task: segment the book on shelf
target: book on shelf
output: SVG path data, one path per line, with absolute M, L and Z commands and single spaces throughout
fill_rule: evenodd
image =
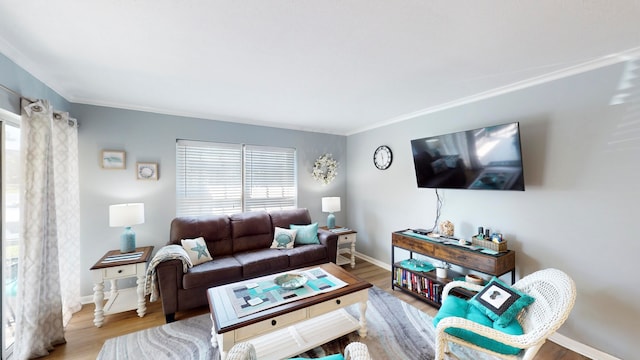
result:
M 443 284 L 433 280 L 429 277 L 423 276 L 405 269 L 396 267 L 393 281 L 395 285 L 417 294 L 426 298 L 433 302 L 441 303 L 441 299 Z

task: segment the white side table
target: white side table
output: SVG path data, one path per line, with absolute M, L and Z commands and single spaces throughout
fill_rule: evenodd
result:
M 338 235 L 338 241 L 337 250 L 336 265 L 343 265 L 350 264 L 351 268 L 355 268 L 355 246 L 357 238 L 356 239 L 357 232 L 353 230 L 341 227 L 337 227 L 334 229 L 329 229 L 328 230 L 326 226 L 321 228 L 334 232 Z M 348 257 L 342 255 L 349 255 Z
M 135 252 L 122 254 L 118 249 L 107 252 L 90 270 L 94 281 L 94 301 L 95 305 L 94 318 L 94 325 L 100 328 L 103 324 L 105 315 L 136 309 L 139 317 L 143 317 L 146 311 L 145 282 L 147 264 L 151 258 L 153 246 L 135 248 Z M 138 278 L 136 288 L 117 289 L 117 281 L 120 279 L 130 278 L 132 277 Z M 111 283 L 110 296 L 108 303 L 104 304 L 104 281 L 108 279 Z

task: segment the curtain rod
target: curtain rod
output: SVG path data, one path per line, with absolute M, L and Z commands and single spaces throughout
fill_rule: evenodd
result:
M 22 97 L 23 96 L 19 93 L 7 87 L 2 84 L 0 84 L 0 88 L 1 88 L 7 92 L 8 92 L 18 97 Z

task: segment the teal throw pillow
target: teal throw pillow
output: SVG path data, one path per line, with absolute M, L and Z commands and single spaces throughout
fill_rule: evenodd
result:
M 308 225 L 290 225 L 290 230 L 296 230 L 295 244 L 298 245 L 316 244 L 320 244 L 317 234 L 318 234 L 318 222 Z
M 505 327 L 513 321 L 521 310 L 532 303 L 536 299 L 524 293 L 512 288 L 494 276 L 493 278 L 483 289 L 483 290 L 470 299 L 469 303 L 485 313 L 487 316 L 495 321 L 496 325 Z
M 438 323 L 443 319 L 451 316 L 464 318 L 477 323 L 511 335 L 522 335 L 523 331 L 522 326 L 516 321 L 512 321 L 507 327 L 497 326 L 494 321 L 485 314 L 475 307 L 471 305 L 464 299 L 459 298 L 455 296 L 448 296 L 443 302 L 441 307 L 437 314 L 433 320 L 433 326 L 437 327 Z M 452 327 L 445 329 L 445 332 L 479 346 L 502 354 L 515 355 L 521 352 L 522 349 L 505 344 L 465 329 Z

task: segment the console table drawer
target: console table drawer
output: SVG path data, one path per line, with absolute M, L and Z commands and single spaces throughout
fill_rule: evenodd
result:
M 104 275 L 103 274 L 104 279 L 112 279 L 135 276 L 137 272 L 136 264 L 128 264 L 130 265 L 125 265 L 113 267 L 105 268 L 103 269 Z
M 419 240 L 414 238 L 403 236 L 399 234 L 393 233 L 392 236 L 392 246 L 403 248 L 411 251 L 415 251 L 428 256 L 433 256 L 435 249 L 435 244 L 428 241 L 423 240 Z
M 292 324 L 306 319 L 306 309 L 301 309 L 295 311 L 250 325 L 240 328 L 235 331 L 235 340 L 236 342 L 244 340 L 264 333 L 269 332 L 288 326 Z
M 309 309 L 310 317 L 313 317 L 339 309 L 362 301 L 362 297 L 359 292 L 347 295 L 328 301 L 318 304 L 314 305 Z
M 435 257 L 451 263 L 458 264 L 470 269 L 487 273 L 496 273 L 496 268 L 497 258 L 486 256 L 476 256 L 478 254 L 458 249 L 446 248 L 438 248 L 435 252 Z

